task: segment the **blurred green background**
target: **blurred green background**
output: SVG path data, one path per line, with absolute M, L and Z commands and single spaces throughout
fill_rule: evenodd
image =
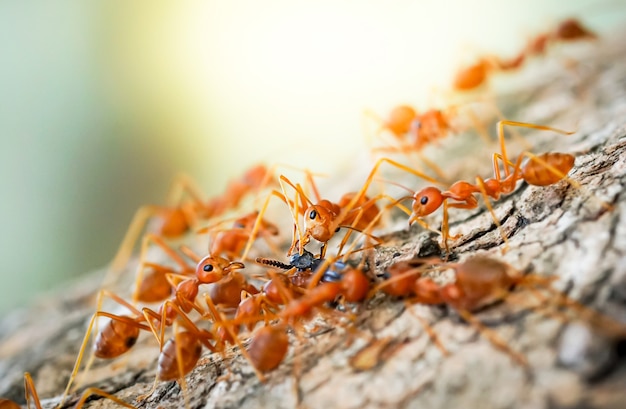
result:
M 84 1 L 41 2 L 25 0 L 0 2 L 0 167 L 1 171 L 0 312 L 26 304 L 44 290 L 60 286 L 71 277 L 102 267 L 111 259 L 135 210 L 144 203 L 161 203 L 176 172 L 193 174 L 209 195 L 219 193 L 227 181 L 258 160 L 288 162 L 324 171 L 349 162 L 354 150 L 364 148 L 362 124 L 364 107 L 383 114 L 402 102 L 424 107 L 434 89 L 446 89 L 455 69 L 479 52 L 494 52 L 512 58 L 530 36 L 552 27 L 563 18 L 575 16 L 600 34 L 609 32 L 626 19 L 626 4 L 619 2 L 541 0 L 523 1 L 312 1 L 208 1 L 204 2 Z

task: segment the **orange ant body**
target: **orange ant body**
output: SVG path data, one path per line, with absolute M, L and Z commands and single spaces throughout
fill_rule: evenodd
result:
M 225 255 L 229 258 L 236 258 L 240 257 L 248 242 L 258 217 L 259 212 L 255 211 L 234 220 L 232 228 L 218 232 L 213 240 L 210 250 L 211 255 Z M 272 246 L 268 240 L 268 236 L 277 236 L 279 233 L 278 227 L 264 219 L 260 219 L 258 230 L 258 235 L 262 237 Z
M 243 263 L 239 262 L 232 262 L 227 259 L 218 256 L 208 255 L 198 262 L 196 269 L 196 275 L 200 284 L 213 284 L 209 294 L 211 299 L 214 304 L 221 305 L 227 308 L 236 308 L 241 301 L 241 293 L 244 291 L 250 294 L 255 294 L 259 292 L 252 284 L 248 283 L 245 277 L 236 271 L 245 267 Z
M 369 286 L 369 280 L 359 268 L 346 267 L 342 273 L 339 281 L 321 283 L 315 287 L 307 289 L 304 293 L 297 291 L 292 291 L 293 286 L 284 274 L 271 274 L 272 278 L 264 287 L 263 292 L 242 301 L 239 307 L 235 321 L 244 320 L 248 322 L 248 329 L 251 330 L 260 319 L 261 315 L 265 317 L 266 325 L 253 333 L 247 351 L 251 362 L 258 371 L 265 372 L 275 369 L 283 360 L 288 350 L 287 324 L 292 324 L 301 319 L 309 317 L 314 309 L 335 300 L 342 295 L 347 302 L 356 302 L 363 301 L 368 294 Z M 267 313 L 283 322 L 275 325 L 267 325 L 267 317 Z M 286 304 L 282 310 L 275 314 L 269 309 L 279 304 Z M 289 266 L 281 263 L 275 262 L 281 267 Z
M 286 254 L 292 255 L 297 245 L 300 254 L 304 253 L 304 246 L 309 243 L 311 238 L 322 243 L 321 258 L 324 256 L 327 242 L 331 240 L 335 233 L 342 227 L 357 231 L 371 237 L 365 230 L 365 226 L 373 227 L 378 221 L 380 217 L 380 211 L 376 203 L 377 197 L 371 199 L 360 193 L 346 193 L 337 203 L 321 198 L 309 174 L 309 179 L 317 199 L 317 203 L 312 202 L 299 184 L 295 184 L 281 174 L 279 180 L 283 193 L 274 191 L 268 196 L 258 217 L 244 253 L 246 255 L 261 225 L 261 219 L 268 205 L 272 195 L 277 196 L 289 206 L 294 222 L 294 233 L 291 246 Z M 286 190 L 284 184 L 291 186 L 296 192 L 296 201 L 292 202 L 287 197 Z M 304 216 L 304 232 L 302 232 L 299 222 L 299 216 Z M 343 246 L 349 237 L 347 234 L 340 245 Z M 306 204 L 307 208 L 299 207 L 300 203 Z
M 507 353 L 517 362 L 524 366 L 528 365 L 525 357 L 514 351 L 494 332 L 486 327 L 471 314 L 497 302 L 505 301 L 514 288 L 519 286 L 540 287 L 550 292 L 566 306 L 575 310 L 577 319 L 586 316 L 593 325 L 599 325 L 610 334 L 623 339 L 625 332 L 622 325 L 570 299 L 550 287 L 551 279 L 538 276 L 534 274 L 524 276 L 517 270 L 508 264 L 486 256 L 474 256 L 460 263 L 443 263 L 439 260 L 417 259 L 402 261 L 394 264 L 387 268 L 389 278 L 377 286 L 373 291 L 380 290 L 391 295 L 403 297 L 415 296 L 414 301 L 421 304 L 438 305 L 444 304 L 455 310 L 464 320 L 478 328 L 496 347 Z M 433 268 L 440 271 L 449 268 L 454 269 L 455 281 L 444 285 L 438 284 L 430 277 L 423 277 L 423 274 Z M 532 292 L 540 300 L 545 300 L 537 292 Z M 438 343 L 434 334 L 429 332 L 432 338 Z
M 388 146 L 374 147 L 373 151 L 386 152 L 396 152 L 408 154 L 413 152 L 419 154 L 426 147 L 446 137 L 452 133 L 457 133 L 458 129 L 451 123 L 456 114 L 456 107 L 451 107 L 445 110 L 439 109 L 432 109 L 419 113 L 412 107 L 408 105 L 399 105 L 392 110 L 387 120 L 383 120 L 370 111 L 365 112 L 381 124 L 377 134 L 378 135 L 385 130 L 392 134 L 397 141 L 397 146 Z M 424 164 L 436 173 L 439 177 L 443 177 L 443 173 L 437 165 L 420 155 Z
M 163 301 L 171 295 L 176 293 L 170 277 L 175 276 L 193 276 L 194 272 L 194 268 L 187 263 L 180 255 L 164 242 L 162 238 L 153 234 L 146 234 L 142 240 L 139 264 L 135 282 L 135 288 L 132 298 L 134 303 L 139 301 L 149 303 Z M 146 262 L 145 258 L 148 251 L 148 247 L 150 243 L 156 244 L 172 260 L 179 266 L 179 270 L 154 263 Z M 197 262 L 197 256 L 188 252 L 187 255 Z M 145 269 L 149 269 L 146 274 Z
M 250 343 L 247 348 L 251 363 L 256 369 L 262 372 L 267 372 L 272 370 L 279 366 L 288 351 L 289 341 L 286 331 L 286 327 L 281 324 L 276 326 L 265 326 L 260 328 L 252 335 Z
M 530 57 L 544 55 L 549 45 L 561 42 L 570 42 L 584 40 L 593 40 L 597 38 L 596 34 L 586 28 L 576 19 L 571 18 L 565 20 L 560 23 L 551 31 L 537 35 L 529 40 L 524 49 L 515 57 L 509 60 L 504 60 L 496 56 L 491 55 L 479 58 L 477 62 L 458 71 L 453 80 L 453 88 L 455 91 L 464 92 L 476 89 L 487 81 L 492 72 L 505 71 L 513 70 L 519 68 Z
M 365 196 L 360 196 L 353 207 L 344 217 L 340 218 L 341 210 L 356 196 L 355 192 L 345 194 L 338 203 L 334 203 L 327 200 L 321 200 L 315 204 L 311 204 L 305 211 L 304 226 L 304 233 L 300 242 L 301 247 L 305 246 L 312 238 L 325 245 L 341 227 L 347 228 L 361 232 L 375 220 L 380 212 L 380 210 L 376 204 L 374 199 L 370 199 Z
M 221 215 L 228 210 L 238 207 L 244 197 L 249 193 L 256 192 L 269 184 L 273 175 L 273 170 L 269 170 L 265 165 L 260 164 L 249 169 L 240 179 L 231 181 L 227 186 L 223 194 L 210 200 L 206 200 L 198 187 L 188 176 L 180 175 L 174 182 L 168 198 L 168 206 L 143 206 L 136 213 L 130 225 L 119 249 L 111 264 L 111 271 L 116 272 L 121 270 L 129 258 L 136 241 L 147 222 L 156 215 L 160 221 L 160 225 L 156 230 L 155 235 L 169 239 L 177 238 L 188 232 L 198 218 L 206 219 Z M 184 192 L 190 196 L 191 201 L 183 202 L 181 197 Z
M 408 149 L 419 151 L 436 140 L 445 137 L 449 132 L 453 131 L 450 121 L 450 115 L 439 109 L 431 109 L 419 114 L 416 110 L 407 105 L 401 105 L 394 108 L 391 112 L 388 120 L 382 123 L 381 130 L 387 130 L 399 140 L 402 141 L 408 133 L 411 135 L 413 140 L 405 147 Z
M 77 374 L 93 327 L 98 317 L 106 317 L 110 319 L 104 328 L 97 332 L 96 339 L 94 343 L 93 356 L 103 359 L 110 359 L 115 358 L 127 352 L 137 341 L 140 330 L 151 331 L 157 339 L 161 348 L 163 347 L 165 327 L 172 325 L 176 317 L 180 317 L 189 325 L 195 327 L 186 315 L 194 309 L 202 314 L 202 310 L 194 303 L 199 291 L 199 287 L 203 282 L 197 278 L 186 278 L 176 286 L 174 297 L 164 301 L 156 312 L 148 308 L 143 308 L 141 312 L 120 297 L 106 290 L 102 290 L 98 296 L 97 311 L 93 314 L 84 338 L 72 373 L 68 382 L 64 396 L 68 393 L 72 383 Z M 107 296 L 134 313 L 134 316 L 118 315 L 109 313 L 101 310 L 103 296 Z M 91 365 L 91 358 L 85 368 Z M 153 320 L 157 320 L 157 325 L 154 324 Z M 168 279 L 174 276 L 168 274 Z M 228 271 L 228 265 L 224 269 Z
M 521 54 L 527 54 L 528 56 L 539 55 L 544 55 L 549 44 L 561 42 L 570 42 L 582 40 L 593 40 L 597 39 L 597 35 L 585 27 L 576 19 L 571 18 L 563 21 L 553 30 L 549 32 L 537 35 L 529 41 L 525 49 Z
M 309 243 L 311 237 L 322 244 L 320 258 L 324 257 L 326 245 L 340 228 L 346 228 L 363 233 L 372 238 L 365 230 L 374 227 L 378 224 L 380 210 L 376 203 L 378 197 L 370 198 L 362 194 L 351 192 L 344 194 L 337 203 L 324 199 L 316 198 L 319 200 L 315 204 L 311 201 L 300 191 L 301 195 L 307 200 L 308 206 L 304 211 L 304 231 L 297 242 L 293 242 L 287 255 L 291 255 L 295 246 L 299 245 L 301 255 L 305 245 Z M 347 235 L 342 242 L 341 247 L 346 243 Z M 292 185 L 296 190 L 300 190 L 298 186 Z
M 381 284 L 374 290 L 380 290 L 390 295 L 404 297 L 416 295 L 416 302 L 427 304 L 446 304 L 456 310 L 474 311 L 496 302 L 502 300 L 515 285 L 521 282 L 523 278 L 517 271 L 507 264 L 486 256 L 475 256 L 462 263 L 453 263 L 443 264 L 443 267 L 453 268 L 455 272 L 456 282 L 441 286 L 428 277 L 420 277 L 429 268 L 442 263 L 438 260 L 416 259 L 402 261 L 393 264 L 386 269 L 390 278 Z
M 523 180 L 532 185 L 539 186 L 545 186 L 554 184 L 564 179 L 573 166 L 574 160 L 573 155 L 562 153 L 547 153 L 536 156 L 528 152 L 524 152 L 519 155 L 516 164 L 511 163 L 506 154 L 503 127 L 507 125 L 532 128 L 542 130 L 547 130 L 567 135 L 572 133 L 549 127 L 532 124 L 510 121 L 498 121 L 498 131 L 501 147 L 501 154 L 493 154 L 493 160 L 494 178 L 484 180 L 478 175 L 474 184 L 464 181 L 458 181 L 444 191 L 431 186 L 416 192 L 413 196 L 412 212 L 409 219 L 409 224 L 417 222 L 426 228 L 430 227 L 421 219 L 443 206 L 443 221 L 441 230 L 444 247 L 448 250 L 447 241 L 449 237 L 448 214 L 448 208 L 474 209 L 479 205 L 474 193 L 480 193 L 485 198 L 485 202 L 496 224 L 500 227 L 499 223 L 487 198 L 498 200 L 500 196 L 510 194 L 515 190 L 518 181 Z M 530 157 L 528 163 L 522 166 L 523 157 Z M 499 161 L 503 164 L 504 177 L 501 175 Z M 503 240 L 507 240 L 501 231 Z
M 460 92 L 463 92 L 475 89 L 485 83 L 488 77 L 490 71 L 494 68 L 494 64 L 487 58 L 480 58 L 477 62 L 467 67 L 458 70 L 453 80 L 453 89 Z
M 390 278 L 376 287 L 374 291 L 380 290 L 391 295 L 404 297 L 415 296 L 415 302 L 423 304 L 434 305 L 445 304 L 457 311 L 461 317 L 484 333 L 495 346 L 506 352 L 517 362 L 524 366 L 528 363 L 523 356 L 509 348 L 505 341 L 500 338 L 473 317 L 472 312 L 505 299 L 515 285 L 530 280 L 525 278 L 509 265 L 492 258 L 481 256 L 475 256 L 461 263 L 448 263 L 441 266 L 454 269 L 456 278 L 455 282 L 441 286 L 428 277 L 422 277 L 423 272 L 428 268 L 441 263 L 440 261 L 415 259 L 396 263 L 387 269 Z M 446 354 L 448 353 L 439 343 L 431 328 L 425 328 L 438 346 Z

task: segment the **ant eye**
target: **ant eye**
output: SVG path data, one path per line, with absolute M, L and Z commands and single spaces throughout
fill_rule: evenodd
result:
M 317 213 L 316 210 L 312 210 L 309 214 L 309 218 L 311 219 L 315 219 L 317 217 Z
M 428 197 L 426 196 L 422 196 L 420 200 L 420 202 L 422 205 L 426 205 L 428 202 Z
M 207 272 L 211 272 L 213 269 L 213 265 L 211 264 L 206 264 L 203 268 L 204 271 Z

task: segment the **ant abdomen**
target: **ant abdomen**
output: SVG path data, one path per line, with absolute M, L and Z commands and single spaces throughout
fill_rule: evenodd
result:
M 194 368 L 200 357 L 202 352 L 202 345 L 197 335 L 187 331 L 182 331 L 166 342 L 159 356 L 157 375 L 158 379 L 164 381 L 178 379 L 188 373 Z M 179 373 L 179 366 L 177 356 L 177 348 L 180 352 L 180 357 L 182 361 L 181 367 L 183 374 Z
M 537 156 L 537 160 L 531 160 L 525 165 L 521 171 L 521 175 L 526 182 L 535 186 L 546 186 L 554 184 L 562 180 L 573 167 L 575 158 L 570 154 L 554 152 L 549 152 Z M 545 164 L 559 171 L 560 175 L 552 171 L 552 169 L 546 167 Z
M 94 346 L 94 353 L 96 357 L 104 359 L 110 359 L 118 357 L 129 350 L 136 342 L 138 338 L 140 329 L 131 317 L 123 316 L 125 320 L 111 319 L 107 325 L 97 335 Z
M 285 326 L 266 326 L 257 330 L 253 335 L 250 343 L 247 349 L 251 362 L 259 371 L 264 372 L 270 371 L 276 368 L 283 360 L 287 352 L 289 344 Z
M 10 400 L 6 399 L 0 399 L 0 409 L 21 409 L 21 406 L 20 406 L 16 403 Z
M 145 274 L 136 291 L 137 300 L 141 302 L 150 303 L 163 301 L 172 295 L 172 286 L 167 279 L 166 273 L 175 273 L 174 270 L 168 268 L 155 266 Z

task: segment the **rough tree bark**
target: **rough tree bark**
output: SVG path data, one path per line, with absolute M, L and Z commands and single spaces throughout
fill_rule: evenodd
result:
M 626 326 L 626 194 L 626 56 L 624 44 L 603 41 L 575 67 L 565 68 L 562 61 L 547 61 L 536 66 L 525 86 L 496 101 L 509 118 L 559 126 L 578 125 L 578 132 L 571 137 L 549 134 L 535 136 L 533 151 L 558 150 L 575 154 L 575 166 L 569 176 L 583 186 L 581 190 L 564 181 L 550 187 L 531 187 L 523 183 L 514 193 L 495 203 L 495 211 L 509 239 L 509 251 L 502 255 L 502 239 L 484 205 L 474 211 L 451 211 L 452 232 L 463 236 L 452 244 L 453 257 L 462 259 L 475 254 L 486 254 L 506 261 L 519 270 L 558 278 L 554 285 L 574 299 L 616 320 L 615 326 L 589 324 L 599 320 L 574 309 L 563 310 L 554 305 L 537 306 L 537 299 L 529 290 L 516 292 L 509 301 L 477 313 L 477 317 L 528 359 L 529 368 L 522 367 L 495 346 L 474 327 L 463 322 L 446 308 L 418 306 L 379 295 L 358 309 L 353 324 L 345 319 L 317 317 L 302 342 L 292 335 L 289 358 L 262 383 L 235 348 L 224 357 L 206 352 L 187 380 L 190 407 L 248 408 L 265 407 L 291 408 L 300 405 L 311 408 L 416 407 L 442 408 L 457 407 L 505 408 L 589 407 L 614 408 L 626 406 L 626 366 L 624 362 L 624 343 L 613 336 Z M 25 371 L 32 373 L 45 407 L 55 407 L 70 372 L 87 323 L 94 309 L 94 295 L 101 281 L 101 272 L 96 272 L 67 291 L 49 298 L 31 308 L 10 314 L 0 322 L 0 395 L 23 402 L 22 376 Z M 184 407 L 181 391 L 176 382 L 162 382 L 150 398 L 137 404 L 135 398 L 149 390 L 155 376 L 157 345 L 146 334 L 130 354 L 113 362 L 97 362 L 85 382 L 102 388 L 142 408 Z M 416 228 L 385 235 L 385 242 L 375 253 L 378 274 L 394 260 L 439 252 L 435 236 Z M 485 162 L 472 164 L 468 156 L 491 157 L 481 141 L 462 145 L 461 136 L 450 138 L 448 156 L 458 143 L 458 156 L 447 158 L 451 174 L 467 178 L 478 173 L 488 176 Z M 445 357 L 426 332 L 422 323 L 427 321 L 449 353 Z M 112 402 L 95 398 L 88 407 L 111 407 Z M 369 369 L 357 370 L 356 356 L 361 358 Z M 72 406 L 78 395 L 73 395 L 65 406 Z M 439 224 L 441 216 L 434 216 L 433 225 Z M 476 155 L 466 155 L 470 148 L 476 150 Z M 373 354 L 366 360 L 363 351 Z

